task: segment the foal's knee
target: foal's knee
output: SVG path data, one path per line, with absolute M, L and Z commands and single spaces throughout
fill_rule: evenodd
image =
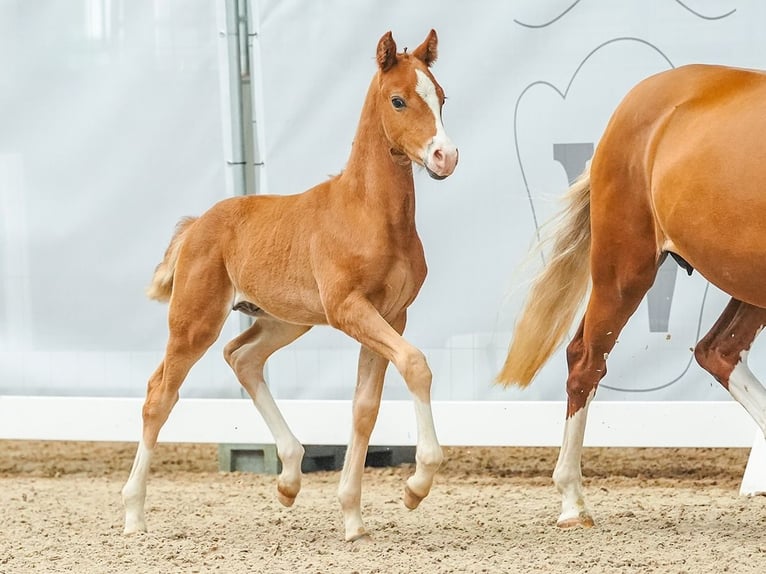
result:
M 432 373 L 426 359 L 424 354 L 418 349 L 411 347 L 406 353 L 402 359 L 398 361 L 396 365 L 400 373 L 409 387 L 410 391 L 423 400 L 427 401 L 430 396 L 430 390 L 432 378 Z
M 404 365 L 404 373 L 405 377 L 414 381 L 421 381 L 430 383 L 432 375 L 430 368 L 427 363 L 425 356 L 420 350 L 413 348 L 407 355 Z

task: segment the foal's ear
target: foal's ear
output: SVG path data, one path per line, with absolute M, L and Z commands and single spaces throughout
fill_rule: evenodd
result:
M 429 67 L 435 62 L 438 56 L 438 40 L 436 32 L 432 29 L 423 43 L 412 52 L 413 55 L 425 63 Z
M 380 70 L 385 72 L 391 69 L 397 62 L 397 48 L 391 32 L 389 31 L 381 37 L 378 43 L 376 57 Z

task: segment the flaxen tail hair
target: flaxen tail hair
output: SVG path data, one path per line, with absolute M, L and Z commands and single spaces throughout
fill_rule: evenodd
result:
M 590 214 L 590 179 L 589 166 L 572 185 L 564 198 L 566 205 L 556 218 L 542 228 L 544 235 L 540 240 L 539 248 L 552 241 L 553 245 L 547 264 L 534 280 L 523 309 L 516 324 L 506 360 L 496 381 L 506 386 L 514 384 L 524 388 L 529 384 L 564 339 L 587 292 L 590 281 L 590 257 L 591 237 Z
M 196 217 L 184 217 L 179 222 L 162 261 L 157 266 L 150 284 L 146 290 L 147 296 L 151 299 L 163 302 L 169 301 L 172 292 L 174 275 L 180 249 L 183 244 L 185 235 L 196 220 Z

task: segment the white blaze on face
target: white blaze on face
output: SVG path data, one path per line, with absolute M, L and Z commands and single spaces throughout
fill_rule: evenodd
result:
M 456 153 L 456 148 L 447 135 L 442 122 L 440 111 L 440 104 L 436 88 L 433 82 L 426 73 L 419 69 L 416 69 L 417 82 L 415 88 L 416 92 L 425 102 L 431 110 L 434 116 L 436 132 L 431 141 L 427 142 L 426 146 L 421 156 L 424 160 L 428 159 L 426 154 L 433 149 L 440 149 L 447 153 L 453 154 Z

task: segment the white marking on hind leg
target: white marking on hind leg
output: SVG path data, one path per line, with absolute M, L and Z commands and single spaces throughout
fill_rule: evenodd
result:
M 143 440 L 139 442 L 135 459 L 128 479 L 122 490 L 122 498 L 125 509 L 124 533 L 129 534 L 147 530 L 144 509 L 146 494 L 146 484 L 152 455 L 152 451 L 146 447 Z
M 728 389 L 733 398 L 741 404 L 756 422 L 766 435 L 766 390 L 750 370 L 747 363 L 749 352 L 743 350 L 740 354 L 740 361 L 736 364 L 729 377 Z
M 593 521 L 586 505 L 582 487 L 581 463 L 583 443 L 589 405 L 595 394 L 595 388 L 589 395 L 582 409 L 566 420 L 562 445 L 553 475 L 554 482 L 562 497 L 561 513 L 557 523 L 561 527 L 578 526 L 593 526 Z
M 278 499 L 284 506 L 291 506 L 300 490 L 301 486 L 301 465 L 304 454 L 304 448 L 297 439 L 289 428 L 268 387 L 264 381 L 258 381 L 253 388 L 248 390 L 255 405 L 274 437 L 278 455 L 282 463 L 282 471 L 278 479 Z

